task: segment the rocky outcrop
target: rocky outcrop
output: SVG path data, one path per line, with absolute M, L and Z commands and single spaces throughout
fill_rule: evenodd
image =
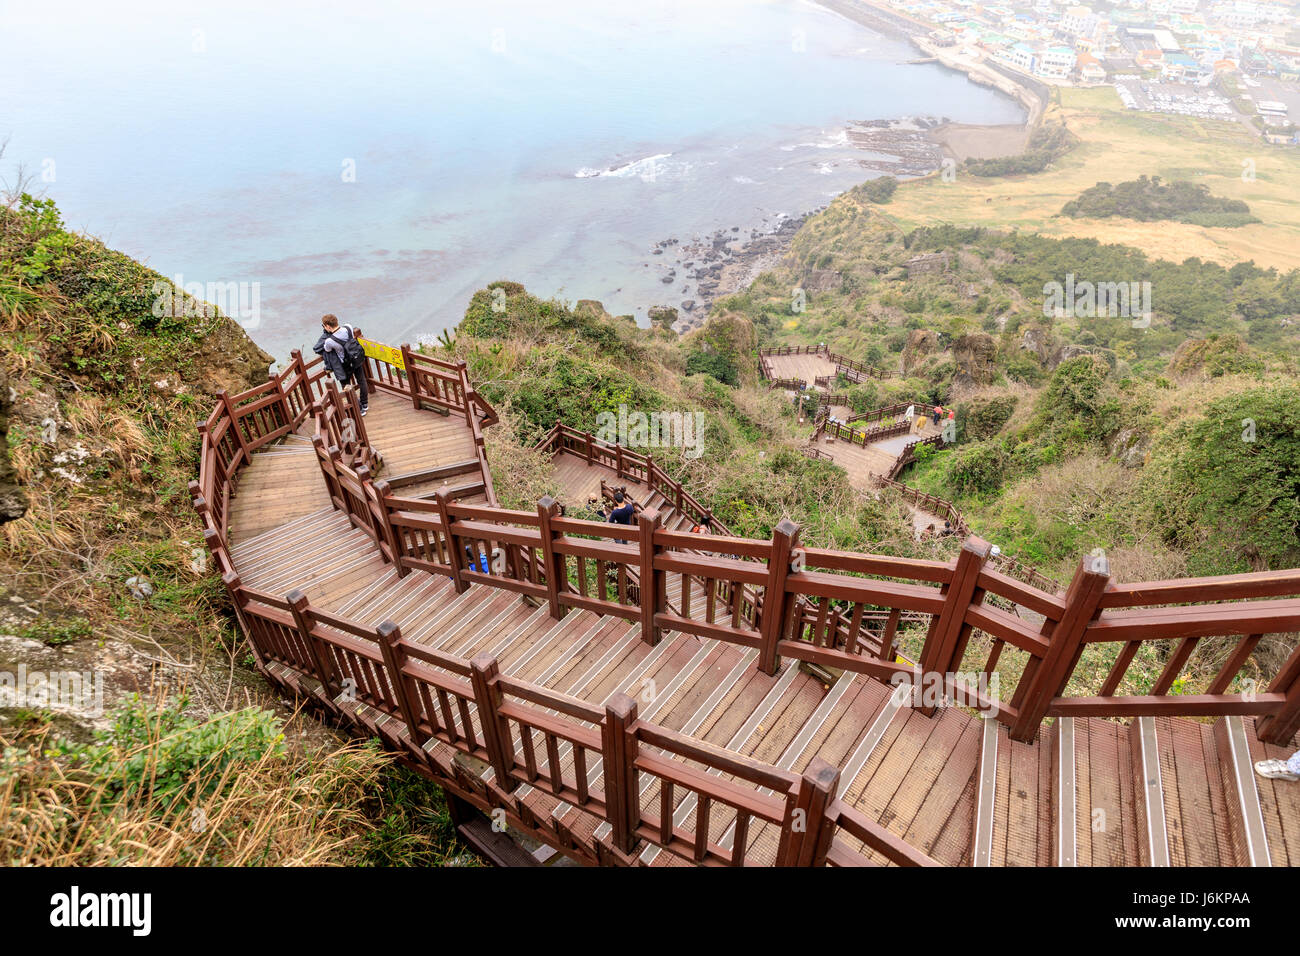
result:
M 678 317 L 678 309 L 668 306 L 655 306 L 648 309 L 648 316 L 652 326 L 671 330 Z
M 1137 468 L 1143 466 L 1149 457 L 1151 448 L 1151 437 L 1138 429 L 1126 428 L 1116 433 L 1110 441 L 1109 450 L 1112 457 L 1124 468 Z
M 843 273 L 837 270 L 825 269 L 810 269 L 802 279 L 801 286 L 806 293 L 815 294 L 839 290 L 843 283 Z
M 17 476 L 9 460 L 7 434 L 11 407 L 11 390 L 4 372 L 0 369 L 0 523 L 15 520 L 26 514 L 27 500 L 17 481 Z
M 1048 365 L 1054 350 L 1055 343 L 1049 330 L 1042 327 L 1031 327 L 1023 331 L 1020 346 L 1020 350 L 1029 352 L 1044 366 Z
M 1089 347 L 1075 344 L 1067 344 L 1062 346 L 1054 353 L 1050 362 L 1050 367 L 1054 369 L 1062 363 L 1081 356 L 1091 354 L 1092 350 Z
M 928 356 L 940 350 L 940 342 L 938 333 L 932 330 L 920 329 L 915 329 L 910 332 L 902 354 L 903 368 L 905 373 L 909 373 Z
M 982 332 L 963 335 L 952 344 L 952 355 L 957 370 L 953 381 L 954 387 L 963 388 L 991 384 L 996 376 L 997 342 L 991 335 Z

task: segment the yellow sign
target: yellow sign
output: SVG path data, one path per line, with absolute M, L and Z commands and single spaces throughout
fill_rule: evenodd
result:
M 372 341 L 358 335 L 358 339 L 367 357 L 389 364 L 400 370 L 405 370 L 402 352 L 397 348 Z

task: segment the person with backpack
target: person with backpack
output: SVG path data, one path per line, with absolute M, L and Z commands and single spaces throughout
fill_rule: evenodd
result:
M 368 389 L 364 364 L 365 354 L 354 327 L 349 325 L 340 325 L 338 318 L 333 313 L 322 316 L 322 334 L 312 349 L 323 358 L 326 368 L 333 373 L 342 387 L 354 383 L 358 386 L 362 417 L 368 412 Z
M 635 508 L 633 502 L 619 489 L 613 496 L 616 507 L 609 512 L 608 522 L 631 526 L 633 524 Z M 619 539 L 617 543 L 625 545 L 626 541 Z

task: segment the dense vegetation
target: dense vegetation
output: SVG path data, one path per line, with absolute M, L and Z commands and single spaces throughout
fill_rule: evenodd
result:
M 1064 206 L 1061 213 L 1074 218 L 1103 218 L 1121 216 L 1142 221 L 1170 220 L 1206 226 L 1239 226 L 1258 221 L 1245 202 L 1210 195 L 1209 187 L 1187 181 L 1162 182 L 1159 176 L 1143 177 L 1114 185 L 1104 182 L 1098 183 Z
M 892 176 L 881 176 L 864 182 L 860 187 L 862 195 L 872 202 L 879 204 L 886 204 L 893 196 L 898 186 L 898 180 Z
M 1073 147 L 1075 140 L 1063 123 L 1043 122 L 1034 130 L 1024 151 L 1015 156 L 967 160 L 962 168 L 974 175 L 982 177 L 991 177 L 1028 174 L 1042 171 Z

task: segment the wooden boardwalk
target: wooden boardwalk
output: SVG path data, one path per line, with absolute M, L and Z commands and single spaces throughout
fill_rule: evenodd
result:
M 834 379 L 837 367 L 835 362 L 822 353 L 803 353 L 797 354 L 767 356 L 766 360 L 774 379 L 788 380 L 792 379 L 804 381 L 812 388 L 817 378 L 829 377 Z
M 393 621 L 407 640 L 465 661 L 489 654 L 506 675 L 600 707 L 621 693 L 641 702 L 640 719 L 727 751 L 801 775 L 818 758 L 841 771 L 836 797 L 937 862 L 952 865 L 1054 865 L 1065 852 L 1079 865 L 1243 863 L 1232 808 L 1252 803 L 1242 781 L 1254 784 L 1272 863 L 1288 865 L 1300 822 L 1300 787 L 1227 775 L 1214 726 L 1167 717 L 1154 721 L 1154 741 L 1162 766 L 1155 794 L 1164 828 L 1151 828 L 1137 752 L 1151 742 L 1119 722 L 1073 718 L 1070 749 L 1062 752 L 1056 725 L 1045 725 L 1033 743 L 1013 743 L 1003 725 L 990 738 L 985 720 L 963 708 L 943 707 L 929 717 L 869 675 L 813 669 L 788 658 L 770 675 L 756 667 L 757 649 L 673 631 L 655 646 L 642 641 L 639 623 L 578 608 L 556 621 L 542 602 L 492 587 L 472 586 L 459 592 L 448 577 L 416 569 L 400 577 L 378 543 L 331 506 L 316 458 L 301 433 L 254 451 L 230 506 L 231 560 L 244 586 L 273 595 L 301 590 L 312 608 L 370 626 Z M 384 476 L 410 474 L 466 462 L 474 455 L 474 440 L 462 418 L 421 411 L 392 395 L 376 394 L 365 422 L 371 443 L 384 454 Z M 599 840 L 602 819 L 535 786 L 516 791 L 518 818 L 545 821 L 576 847 Z M 553 458 L 562 500 L 580 506 L 605 483 L 627 485 L 615 469 L 564 451 Z M 756 820 L 745 835 L 747 864 L 773 863 L 781 837 L 776 825 Z M 629 491 L 644 508 L 661 509 L 666 529 L 680 529 L 692 519 L 657 489 L 631 483 Z M 862 449 L 834 441 L 837 464 L 860 452 L 862 475 L 908 437 L 896 436 Z M 438 756 L 491 781 L 493 770 L 439 741 L 429 743 Z M 605 790 L 601 760 L 576 767 L 571 749 L 554 753 L 569 773 L 586 773 L 592 790 Z M 693 829 L 701 810 L 693 794 L 668 798 L 674 822 Z M 736 839 L 734 818 L 718 813 L 704 821 L 712 841 L 726 848 Z M 681 856 L 649 843 L 636 856 L 640 865 L 680 865 Z M 1252 758 L 1283 752 L 1258 741 L 1251 721 L 1235 717 Z M 662 780 L 645 775 L 638 798 L 647 808 L 660 805 Z M 692 619 L 704 619 L 704 589 L 692 582 Z M 850 848 L 876 863 L 891 862 L 879 852 L 849 838 Z M 682 578 L 669 577 L 667 602 L 681 609 Z M 421 493 L 454 483 L 455 477 L 416 485 Z M 1061 828 L 1062 807 L 1073 810 L 1076 826 Z M 1099 810 L 1108 822 L 1100 831 L 1092 823 Z

